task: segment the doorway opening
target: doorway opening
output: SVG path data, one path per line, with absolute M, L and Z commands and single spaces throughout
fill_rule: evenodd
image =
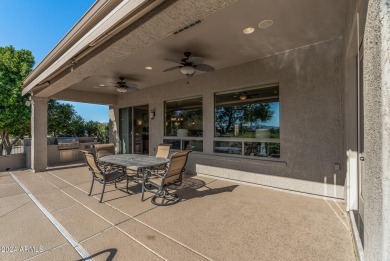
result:
M 143 105 L 141 106 L 137 106 L 125 108 L 119 110 L 120 127 L 119 125 L 120 133 L 119 131 L 120 141 L 120 154 L 149 154 L 149 112 L 148 105 Z

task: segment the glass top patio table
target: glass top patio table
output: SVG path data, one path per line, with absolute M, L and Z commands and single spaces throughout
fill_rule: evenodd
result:
M 107 163 L 121 166 L 125 167 L 129 167 L 148 168 L 157 166 L 165 164 L 169 162 L 169 159 L 152 156 L 136 154 L 118 154 L 116 155 L 112 155 L 106 156 L 99 158 L 99 162 L 103 162 Z

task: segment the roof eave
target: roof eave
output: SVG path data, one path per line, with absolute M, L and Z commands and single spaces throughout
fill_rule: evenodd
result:
M 141 0 L 135 1 L 125 0 L 118 4 L 118 0 L 110 0 L 106 1 L 97 1 L 94 4 L 79 21 L 64 37 L 43 60 L 26 78 L 23 83 L 22 96 L 36 88 L 42 89 L 43 85 L 45 89 L 50 83 L 50 78 L 53 74 L 57 74 L 64 69 L 69 67 L 76 58 L 78 58 L 85 49 L 92 49 L 109 39 L 110 31 L 115 30 L 116 34 L 119 29 L 123 29 L 121 24 L 127 26 L 164 1 L 165 0 Z M 102 18 L 101 13 L 108 13 Z M 79 39 L 73 42 L 72 39 Z M 92 28 L 89 30 L 85 29 Z

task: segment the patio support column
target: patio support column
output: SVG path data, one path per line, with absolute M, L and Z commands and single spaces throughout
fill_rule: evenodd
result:
M 109 106 L 109 142 L 114 144 L 116 153 L 119 153 L 120 146 L 119 133 L 119 109 L 115 106 Z
M 364 151 L 365 155 L 364 164 L 364 180 L 361 182 L 364 187 L 364 256 L 365 260 L 390 260 L 390 0 L 369 0 L 366 24 L 364 35 L 364 62 L 363 70 L 364 78 L 363 82 L 364 90 Z
M 47 114 L 48 108 L 47 104 L 48 98 L 40 98 L 32 96 L 32 100 L 31 104 L 32 108 L 31 113 L 31 133 L 32 137 L 31 144 L 31 167 L 34 172 L 41 172 L 46 170 L 47 166 Z

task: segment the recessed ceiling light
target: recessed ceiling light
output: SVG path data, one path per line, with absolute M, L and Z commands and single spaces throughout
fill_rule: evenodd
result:
M 152 70 L 153 68 L 149 66 L 146 66 L 145 69 L 148 70 Z
M 258 26 L 260 29 L 264 29 L 269 27 L 273 25 L 273 20 L 265 20 L 261 21 L 258 25 Z
M 100 87 L 104 87 L 106 85 L 102 84 L 99 84 Z
M 244 34 L 250 34 L 254 32 L 256 30 L 252 27 L 247 27 L 249 28 L 245 28 L 243 31 Z

